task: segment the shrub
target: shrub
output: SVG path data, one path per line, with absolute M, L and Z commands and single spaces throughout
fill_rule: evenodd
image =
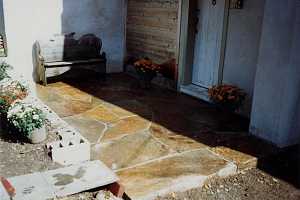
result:
M 18 102 L 9 108 L 7 115 L 7 118 L 10 125 L 14 127 L 22 134 L 27 137 L 30 137 L 33 131 L 42 127 L 45 123 L 45 116 L 42 110 L 38 108 L 31 104 L 27 104 Z
M 0 114 L 5 115 L 8 111 L 8 110 L 12 103 L 16 100 L 15 97 L 9 94 L 5 94 L 3 93 L 1 94 L 0 95 Z
M 18 81 L 7 81 L 5 85 L 1 87 L 0 94 L 0 114 L 2 114 L 2 115 L 7 113 L 9 107 L 17 100 L 21 100 L 25 98 L 28 94 L 28 90 L 27 87 L 22 84 Z
M 3 61 L 0 65 L 0 81 L 4 79 L 9 77 L 8 72 L 7 74 L 7 70 L 12 68 L 10 65 L 4 62 Z

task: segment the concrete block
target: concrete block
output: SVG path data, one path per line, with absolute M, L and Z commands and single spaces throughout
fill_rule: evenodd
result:
M 76 164 L 90 160 L 90 143 L 84 138 L 79 134 L 75 132 L 71 132 L 69 133 L 61 134 L 60 136 L 61 140 L 50 143 L 49 142 L 46 146 L 51 156 L 53 161 L 63 165 L 71 165 Z

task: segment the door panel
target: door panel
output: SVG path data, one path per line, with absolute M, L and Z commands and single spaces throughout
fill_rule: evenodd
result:
M 193 67 L 193 83 L 202 87 L 209 87 L 213 85 L 218 83 L 219 72 L 221 55 L 223 28 L 225 13 L 225 0 L 216 0 L 213 6 L 213 0 L 197 0 L 198 5 L 197 6 L 196 15 L 198 19 L 196 27 L 195 45 Z

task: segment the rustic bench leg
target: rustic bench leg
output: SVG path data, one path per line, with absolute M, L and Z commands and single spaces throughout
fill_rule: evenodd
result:
M 107 75 L 107 61 L 105 58 L 104 67 L 104 72 L 103 77 L 104 81 L 106 81 Z
M 47 80 L 46 73 L 46 69 L 44 66 L 42 69 L 42 82 L 44 86 L 47 86 Z

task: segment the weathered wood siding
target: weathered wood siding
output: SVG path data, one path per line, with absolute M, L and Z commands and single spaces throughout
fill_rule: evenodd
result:
M 176 51 L 178 32 L 177 34 L 178 26 L 178 14 L 179 0 L 128 0 L 127 27 L 127 55 L 139 58 L 142 57 L 148 57 L 158 63 L 167 61 L 172 58 L 176 58 Z

